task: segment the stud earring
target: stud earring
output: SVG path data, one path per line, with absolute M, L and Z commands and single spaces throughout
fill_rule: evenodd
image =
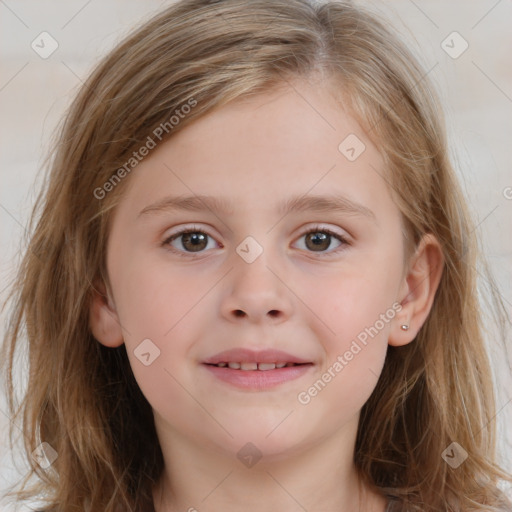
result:
M 407 331 L 409 329 L 409 325 L 403 324 L 399 327 L 404 331 Z

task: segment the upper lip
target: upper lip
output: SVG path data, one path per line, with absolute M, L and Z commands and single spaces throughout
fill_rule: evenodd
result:
M 204 364 L 217 364 L 223 362 L 245 362 L 268 363 L 284 362 L 289 363 L 303 364 L 312 362 L 290 354 L 283 351 L 271 349 L 257 351 L 241 348 L 232 349 L 221 352 L 203 361 Z

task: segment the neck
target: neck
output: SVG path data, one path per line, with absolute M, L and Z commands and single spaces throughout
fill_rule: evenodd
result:
M 236 454 L 223 452 L 197 443 L 186 438 L 176 439 L 162 447 L 166 467 L 154 491 L 155 512 L 210 512 L 238 510 L 242 508 L 246 512 L 258 512 L 262 510 L 279 510 L 283 512 L 303 512 L 307 510 L 334 510 L 356 512 L 385 512 L 385 500 L 377 491 L 362 482 L 353 463 L 353 452 L 346 452 L 349 456 L 336 458 L 333 454 L 344 452 L 340 448 L 347 436 L 340 431 L 340 435 L 323 443 L 290 455 L 265 455 L 253 465 L 250 456 L 245 464 L 238 459 Z

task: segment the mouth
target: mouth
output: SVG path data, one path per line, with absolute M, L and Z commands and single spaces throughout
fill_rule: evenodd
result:
M 211 366 L 215 366 L 221 368 L 228 368 L 233 370 L 250 371 L 268 371 L 278 369 L 304 365 L 310 365 L 313 363 L 304 363 L 282 362 L 271 363 L 255 362 L 221 362 L 216 364 L 204 363 Z
M 220 367 L 230 367 L 231 369 L 252 370 L 258 369 L 262 370 L 275 368 L 267 365 L 275 365 L 276 368 L 281 368 L 287 366 L 311 363 L 311 361 L 280 350 L 272 349 L 267 349 L 258 351 L 242 348 L 237 348 L 228 350 L 218 353 L 204 361 L 204 364 L 217 365 L 223 365 Z
M 257 352 L 246 349 L 236 349 L 222 352 L 206 360 L 202 364 L 215 378 L 239 389 L 248 390 L 263 390 L 278 386 L 301 377 L 309 373 L 314 366 L 313 362 L 298 357 L 281 351 L 273 350 L 266 350 Z

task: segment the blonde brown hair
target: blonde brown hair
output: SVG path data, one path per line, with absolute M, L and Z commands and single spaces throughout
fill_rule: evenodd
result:
M 109 287 L 105 263 L 109 220 L 130 176 L 117 181 L 100 200 L 94 191 L 101 190 L 161 123 L 193 98 L 196 104 L 165 137 L 170 137 L 201 116 L 233 100 L 267 91 L 291 80 L 321 74 L 342 105 L 353 112 L 382 153 L 389 172 L 388 182 L 407 226 L 412 246 L 426 233 L 431 233 L 440 241 L 446 263 L 431 313 L 412 344 L 390 348 L 376 389 L 361 411 L 354 461 L 363 478 L 379 487 L 385 495 L 395 498 L 399 511 L 436 511 L 510 510 L 510 504 L 497 485 L 500 480 L 512 480 L 495 462 L 495 414 L 491 370 L 484 344 L 476 285 L 476 247 L 472 225 L 449 158 L 439 104 L 423 70 L 407 49 L 378 17 L 348 2 L 309 2 L 305 0 L 182 0 L 165 9 L 126 39 L 103 59 L 80 90 L 59 132 L 46 181 L 34 207 L 29 228 L 30 239 L 9 297 L 13 305 L 9 328 L 2 348 L 12 426 L 22 413 L 23 440 L 31 470 L 23 482 L 23 489 L 11 494 L 21 500 L 44 495 L 48 512 L 152 510 L 152 486 L 162 473 L 163 461 L 150 407 L 134 379 L 124 345 L 111 350 L 95 340 L 89 328 L 89 307 L 94 285 L 99 280 Z M 16 403 L 13 375 L 15 349 L 24 340 L 28 345 L 29 365 L 28 386 L 20 404 Z M 48 443 L 59 455 L 48 470 L 43 469 L 29 456 L 42 441 Z M 455 440 L 469 455 L 456 470 L 448 466 L 440 455 Z M 39 481 L 26 491 L 26 483 L 35 475 Z

